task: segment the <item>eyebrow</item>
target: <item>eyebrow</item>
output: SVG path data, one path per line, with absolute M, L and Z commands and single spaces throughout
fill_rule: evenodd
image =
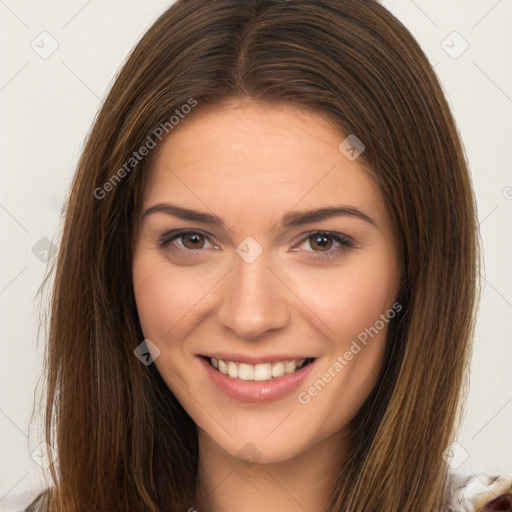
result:
M 378 225 L 371 217 L 354 207 L 345 205 L 331 207 L 326 207 L 314 210 L 288 212 L 283 216 L 280 224 L 281 228 L 289 228 L 342 216 L 359 219 L 376 226 Z M 167 203 L 159 203 L 150 207 L 143 213 L 142 218 L 154 213 L 164 213 L 184 220 L 195 221 L 231 231 L 226 225 L 223 219 L 215 215 Z

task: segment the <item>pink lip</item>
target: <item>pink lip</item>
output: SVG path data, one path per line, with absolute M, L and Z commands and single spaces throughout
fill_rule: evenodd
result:
M 244 381 L 236 378 L 232 378 L 215 369 L 203 358 L 199 357 L 200 362 L 210 378 L 220 391 L 240 402 L 253 403 L 261 403 L 276 400 L 289 394 L 301 384 L 309 374 L 316 362 L 316 359 L 312 362 L 299 370 L 291 374 L 286 374 L 281 377 L 273 379 L 269 381 Z

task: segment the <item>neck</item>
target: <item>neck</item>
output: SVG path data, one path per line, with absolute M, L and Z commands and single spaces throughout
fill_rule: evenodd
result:
M 200 453 L 197 510 L 201 512 L 252 512 L 260 510 L 281 512 L 303 510 L 310 512 L 323 512 L 327 510 L 332 490 L 339 472 L 347 456 L 345 433 L 338 433 L 291 459 L 274 463 L 260 464 L 250 464 L 227 453 L 204 432 L 199 431 L 199 447 Z

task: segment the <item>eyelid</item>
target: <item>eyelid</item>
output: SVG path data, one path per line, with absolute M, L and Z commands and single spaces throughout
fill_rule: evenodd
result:
M 180 238 L 182 236 L 189 234 L 199 234 L 205 237 L 212 245 L 217 246 L 217 244 L 210 239 L 215 238 L 214 235 L 200 229 L 193 229 L 183 228 L 181 229 L 172 230 L 166 232 L 159 237 L 158 244 L 164 247 L 170 244 L 175 240 Z M 181 250 L 183 252 L 189 252 L 191 253 L 203 251 L 205 249 L 188 249 L 182 248 L 178 246 L 177 250 Z
M 347 242 L 355 243 L 353 238 L 341 232 L 336 231 L 327 229 L 312 229 L 298 235 L 295 239 L 297 240 L 296 244 L 306 240 L 316 234 L 323 234 L 331 237 L 335 239 L 340 239 Z
M 303 251 L 308 255 L 307 258 L 318 260 L 319 259 L 327 260 L 341 257 L 346 252 L 350 250 L 356 249 L 356 244 L 352 238 L 342 233 L 326 230 L 313 230 L 301 235 L 301 238 L 297 245 L 301 245 L 307 241 L 316 234 L 320 234 L 325 235 L 333 239 L 335 243 L 339 244 L 337 248 L 332 249 L 325 252 L 319 251 Z M 293 250 L 297 252 L 297 249 Z

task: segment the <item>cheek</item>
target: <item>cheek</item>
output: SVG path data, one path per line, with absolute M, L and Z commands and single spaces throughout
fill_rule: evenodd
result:
M 190 333 L 211 307 L 212 291 L 222 277 L 214 269 L 199 271 L 193 266 L 172 268 L 168 260 L 163 256 L 148 250 L 134 257 L 133 272 L 133 285 L 139 319 L 144 336 L 152 341 L 160 348 L 162 361 L 168 359 L 176 350 L 185 351 L 188 337 Z M 171 360 L 170 365 L 176 366 Z
M 354 260 L 345 266 L 322 274 L 318 272 L 302 275 L 300 280 L 296 281 L 294 285 L 299 291 L 300 296 L 307 298 L 306 303 L 308 307 L 314 314 L 311 318 L 326 335 L 330 340 L 336 340 L 337 344 L 348 344 L 362 332 L 376 323 L 394 303 L 398 289 L 398 282 L 396 268 L 393 260 L 366 257 Z
M 340 269 L 328 279 L 315 280 L 318 285 L 314 294 L 309 295 L 308 305 L 329 328 L 329 343 L 328 354 L 318 372 L 310 380 L 298 396 L 299 402 L 305 406 L 305 410 L 316 411 L 306 416 L 302 427 L 314 429 L 321 425 L 320 437 L 330 435 L 344 426 L 355 416 L 375 385 L 383 358 L 385 347 L 385 340 L 390 320 L 396 315 L 392 307 L 396 298 L 398 280 L 392 261 L 369 258 Z
M 133 271 L 134 290 L 139 318 L 144 337 L 150 340 L 158 346 L 160 353 L 155 362 L 156 367 L 169 388 L 180 401 L 187 398 L 180 396 L 180 392 L 187 374 L 184 368 L 183 352 L 185 348 L 182 341 L 186 336 L 187 325 L 194 316 L 194 307 L 198 302 L 198 289 L 190 279 L 183 279 L 183 272 L 171 272 L 165 261 L 161 263 L 154 257 L 142 258 L 135 260 Z
M 172 274 L 164 265 L 149 259 L 140 258 L 135 260 L 133 270 L 134 291 L 140 323 L 145 336 L 150 339 L 161 340 L 173 332 L 179 321 L 197 300 L 197 293 L 194 293 L 194 287 L 186 284 L 180 276 Z
M 387 275 L 369 271 L 361 275 L 354 275 L 345 281 L 344 293 L 339 297 L 340 312 L 335 319 L 335 329 L 345 329 L 350 338 L 355 338 L 366 329 L 374 326 L 392 305 L 397 290 L 394 280 Z

